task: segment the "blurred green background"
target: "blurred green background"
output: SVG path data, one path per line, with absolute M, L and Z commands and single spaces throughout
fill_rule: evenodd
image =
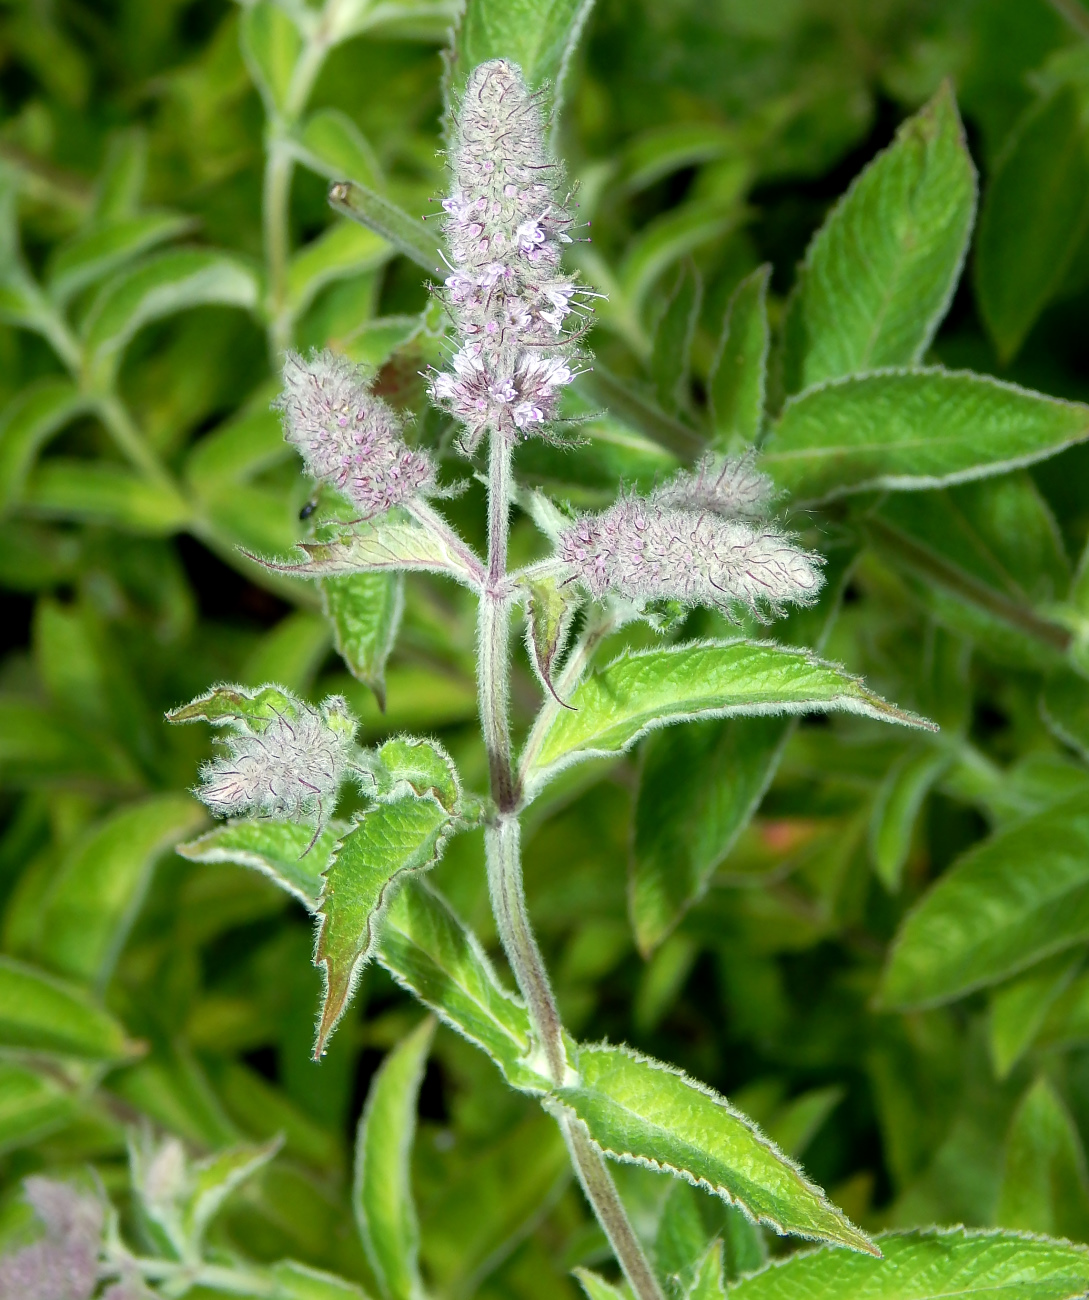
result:
M 420 269 L 368 232 L 336 222 L 325 201 L 328 179 L 344 174 L 374 186 L 414 215 L 439 211 L 444 44 L 453 6 L 394 0 L 329 52 L 305 107 L 292 115 L 285 11 L 213 0 L 4 0 L 0 7 L 0 793 L 0 949 L 101 999 L 129 1041 L 71 1026 L 54 1041 L 30 1042 L 0 1020 L 0 1241 L 25 1231 L 20 1179 L 93 1167 L 122 1208 L 129 1203 L 125 1130 L 145 1121 L 199 1153 L 284 1132 L 283 1153 L 231 1201 L 215 1232 L 257 1262 L 290 1256 L 372 1286 L 348 1205 L 352 1136 L 373 1070 L 421 1013 L 381 970 L 370 969 L 325 1061 L 309 1061 L 320 982 L 306 913 L 254 872 L 181 860 L 171 846 L 205 824 L 187 792 L 210 740 L 199 728 L 167 729 L 162 713 L 218 681 L 279 682 L 312 698 L 344 692 L 371 739 L 404 728 L 441 738 L 473 788 L 486 784 L 475 713 L 473 608 L 467 594 L 420 577 L 409 580 L 404 628 L 387 672 L 387 712 L 336 657 L 312 587 L 271 578 L 238 551 L 287 552 L 310 491 L 270 409 L 277 346 L 332 346 L 379 370 L 381 390 L 418 415 L 421 437 L 449 442 L 418 375 L 442 344 Z M 989 830 L 1089 791 L 1084 690 L 1059 677 L 1048 609 L 1066 595 L 1089 533 L 1089 453 L 1077 446 L 1008 482 L 1008 501 L 954 489 L 974 600 L 870 532 L 826 649 L 889 698 L 939 718 L 950 741 L 939 748 L 855 718 L 798 726 L 760 809 L 716 871 L 709 892 L 649 954 L 637 951 L 626 901 L 643 756 L 593 770 L 529 812 L 526 871 L 529 899 L 569 1028 L 581 1038 L 623 1040 L 712 1084 L 758 1121 L 863 1226 L 1000 1222 L 1089 1240 L 1089 1196 L 1081 1144 L 1089 1134 L 1089 926 L 1039 936 L 1025 958 L 936 1007 L 881 1012 L 872 1000 L 890 938 L 932 881 Z M 700 407 L 723 312 L 740 278 L 769 261 L 774 326 L 810 237 L 858 172 L 950 77 L 981 179 L 984 220 L 930 360 L 1089 400 L 1089 11 L 1064 0 L 598 0 L 570 70 L 557 136 L 593 239 L 573 252 L 586 280 L 609 295 L 589 344 L 606 370 L 651 396 L 674 422 Z M 424 1081 L 414 1169 L 426 1277 L 440 1295 L 575 1296 L 569 1268 L 605 1258 L 552 1123 L 469 1045 L 440 1029 Z M 522 477 L 582 506 L 610 501 L 619 481 L 649 483 L 676 461 L 617 410 L 590 423 L 582 450 L 526 449 Z M 1011 1125 L 1031 1087 L 1046 1094 L 1064 1172 L 1059 1199 L 1020 1209 L 1003 1190 Z M 664 304 L 687 266 L 704 285 L 687 377 L 655 372 L 653 338 Z M 494 947 L 478 833 L 454 840 L 435 877 L 462 916 Z M 279 130 L 293 140 L 288 262 L 269 263 L 267 149 Z M 651 1223 L 670 1180 L 621 1168 L 625 1193 Z M 514 682 L 518 724 L 531 719 L 539 689 L 523 661 Z M 480 538 L 477 486 L 449 506 L 467 535 Z M 816 544 L 829 551 L 846 519 L 831 513 Z M 526 555 L 538 543 L 522 517 L 513 542 Z M 597 411 L 602 397 L 587 387 L 574 409 Z

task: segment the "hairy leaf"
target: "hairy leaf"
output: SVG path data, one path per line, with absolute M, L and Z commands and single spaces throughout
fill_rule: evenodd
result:
M 356 1221 L 372 1268 L 386 1300 L 420 1300 L 424 1293 L 418 1268 L 419 1230 L 411 1185 L 410 1158 L 415 1131 L 418 1094 L 436 1023 L 430 1016 L 388 1054 L 372 1081 L 357 1131 L 353 1199 Z
M 385 668 L 399 630 L 404 604 L 404 575 L 387 572 L 364 572 L 326 578 L 320 583 L 324 613 L 332 625 L 335 646 L 353 676 L 371 688 L 381 709 L 385 710 Z
M 933 726 L 914 715 L 896 709 L 837 666 L 825 662 L 804 651 L 738 640 L 693 644 L 624 655 L 605 667 L 593 671 L 572 694 L 570 702 L 574 711 L 558 714 L 540 740 L 527 775 L 527 789 L 535 790 L 562 767 L 587 758 L 621 752 L 654 728 L 681 721 L 742 715 L 769 715 L 841 710 L 911 726 Z
M 225 823 L 197 838 L 178 845 L 176 852 L 191 861 L 207 863 L 234 863 L 258 870 L 302 902 L 311 911 L 316 910 L 321 891 L 322 877 L 338 838 L 344 831 L 343 824 L 332 824 L 322 829 L 315 841 L 311 826 L 293 822 L 254 818 Z
M 414 520 L 388 516 L 372 521 L 360 522 L 340 538 L 330 542 L 302 542 L 298 547 L 309 557 L 301 564 L 269 566 L 302 576 L 324 577 L 366 571 L 404 570 L 443 573 L 463 583 L 474 585 L 478 577 L 467 556 L 448 539 Z
M 1066 1106 L 1046 1078 L 1039 1078 L 1027 1092 L 1015 1114 L 1007 1137 L 1005 1166 L 996 1222 L 1004 1227 L 1079 1241 L 1089 1238 L 1089 1182 L 1081 1139 Z
M 302 49 L 302 41 L 298 30 L 286 10 L 270 0 L 260 0 L 246 9 L 241 26 L 241 46 L 248 70 L 272 115 L 288 114 L 299 106 L 291 104 L 293 75 Z
M 792 1300 L 800 1295 L 818 1295 L 834 1300 L 863 1296 L 870 1300 L 938 1300 L 951 1296 L 985 1296 L 990 1300 L 1071 1300 L 1089 1285 L 1089 1248 L 1027 1237 L 1021 1234 L 953 1229 L 924 1229 L 884 1234 L 876 1239 L 884 1258 L 876 1259 L 828 1248 L 796 1254 L 771 1264 L 761 1272 L 730 1285 L 730 1295 L 738 1300 Z
M 337 181 L 329 189 L 329 203 L 334 210 L 369 229 L 432 275 L 442 275 L 443 262 L 440 244 L 423 221 L 416 220 L 383 196 L 360 184 L 349 181 Z
M 875 488 L 914 490 L 939 487 L 999 473 L 1046 458 L 1089 436 L 1089 407 L 1038 394 L 985 376 L 927 368 L 865 375 L 827 383 L 789 401 L 769 441 L 762 463 L 782 489 L 798 500 L 812 501 Z
M 893 144 L 865 168 L 830 214 L 808 249 L 799 290 L 790 308 L 799 318 L 791 327 L 802 335 L 797 378 L 790 390 L 885 366 L 909 365 L 920 361 L 951 299 L 964 258 L 975 213 L 976 178 L 950 86 L 947 82 L 927 106 L 901 126 Z
M 1003 829 L 962 855 L 907 915 L 892 946 L 880 989 L 881 1002 L 888 1007 L 924 1006 L 946 1002 L 1018 972 L 1039 959 L 1089 937 L 1089 811 L 1081 794 Z
M 726 1290 L 723 1275 L 723 1249 L 721 1241 L 715 1240 L 710 1246 L 701 1260 L 691 1285 L 686 1293 L 686 1300 L 725 1300 Z
M 734 451 L 756 443 L 763 426 L 766 389 L 766 375 L 770 336 L 767 314 L 767 291 L 772 267 L 765 264 L 745 277 L 736 288 L 728 306 L 708 383 L 713 432 L 712 443 L 719 450 Z
M 134 1048 L 121 1024 L 97 1004 L 83 989 L 9 957 L 0 957 L 0 1043 L 4 1048 L 56 1053 L 66 1056 L 102 1061 L 121 1061 L 133 1055 Z
M 526 642 L 531 664 L 542 686 L 555 697 L 552 675 L 556 659 L 563 651 L 576 607 L 574 598 L 553 578 L 545 577 L 528 583 Z
M 663 1169 L 709 1190 L 779 1232 L 832 1241 L 855 1250 L 878 1253 L 867 1237 L 852 1225 L 754 1125 L 719 1096 L 668 1067 L 623 1048 L 600 1045 L 578 1049 L 578 1081 L 555 1089 L 554 1099 L 577 1118 L 594 1142 L 613 1158 Z

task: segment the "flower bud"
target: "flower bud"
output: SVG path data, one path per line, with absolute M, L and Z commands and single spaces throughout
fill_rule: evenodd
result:
M 409 448 L 403 441 L 403 421 L 387 403 L 372 393 L 360 370 L 345 358 L 327 350 L 314 354 L 308 361 L 293 352 L 287 355 L 284 368 L 285 390 L 278 404 L 284 413 L 285 439 L 300 451 L 313 478 L 333 486 L 358 507 L 364 519 L 436 491 L 436 470 L 427 452 Z

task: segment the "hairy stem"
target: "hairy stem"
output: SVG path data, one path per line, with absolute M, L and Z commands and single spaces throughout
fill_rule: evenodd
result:
M 290 346 L 292 327 L 287 301 L 287 271 L 290 252 L 289 209 L 294 160 L 281 140 L 274 138 L 269 140 L 264 181 L 263 206 L 264 235 L 268 290 L 267 310 L 269 323 L 269 346 L 274 365 L 278 365 L 282 352 Z
M 530 1015 L 532 1026 L 554 1084 L 562 1086 L 568 1069 L 562 1021 L 526 909 L 521 867 L 519 813 L 512 769 L 509 723 L 509 641 L 511 601 L 507 579 L 507 546 L 512 489 L 510 445 L 497 431 L 491 433 L 488 490 L 489 544 L 487 578 L 481 594 L 479 664 L 480 712 L 488 755 L 493 797 L 499 810 L 485 837 L 490 897 L 501 942 Z M 645 1257 L 602 1156 L 579 1125 L 563 1118 L 561 1126 L 579 1181 L 638 1300 L 663 1300 L 663 1295 Z M 581 664 L 592 648 L 584 634 Z

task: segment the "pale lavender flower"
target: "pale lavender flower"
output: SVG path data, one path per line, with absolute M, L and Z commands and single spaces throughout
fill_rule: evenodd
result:
M 290 716 L 279 713 L 258 729 L 237 730 L 222 739 L 228 753 L 205 764 L 201 771 L 202 784 L 195 793 L 217 817 L 255 813 L 262 816 L 298 820 L 317 819 L 319 828 L 333 811 L 337 793 L 344 777 L 356 725 L 342 697 L 331 696 L 317 709 L 298 701 Z
M 374 394 L 360 370 L 345 358 L 326 349 L 307 360 L 289 352 L 284 365 L 285 390 L 278 404 L 284 413 L 285 439 L 300 451 L 312 476 L 342 492 L 367 518 L 437 491 L 435 465 L 426 451 L 408 448 L 403 439 L 403 421 L 393 408 Z
M 451 269 L 444 292 L 462 346 L 451 362 L 452 371 L 431 375 L 431 397 L 465 425 L 464 447 L 471 452 L 488 429 L 511 440 L 539 431 L 556 418 L 559 390 L 573 379 L 575 350 L 571 333 L 565 332 L 565 319 L 591 296 L 559 268 L 563 244 L 570 242 L 571 215 L 560 195 L 562 172 L 547 152 L 538 105 L 514 64 L 499 59 L 478 66 L 471 75 L 461 103 L 452 158 L 453 192 L 443 203 Z
M 26 1196 L 47 1231 L 44 1239 L 0 1259 L 0 1300 L 88 1300 L 94 1291 L 97 1279 L 97 1262 L 104 1219 L 103 1208 L 95 1198 L 82 1195 L 66 1184 L 40 1177 L 31 1177 L 25 1183 Z
M 727 517 L 765 518 L 776 494 L 773 482 L 756 467 L 755 456 L 751 453 L 737 457 L 724 457 L 711 453 L 702 458 L 691 471 L 681 471 L 651 493 L 651 499 L 661 506 L 699 511 L 708 510 Z
M 638 603 L 661 599 L 675 600 L 689 606 L 712 605 L 728 613 L 741 606 L 759 619 L 779 615 L 786 604 L 810 605 L 822 586 L 821 557 L 803 550 L 772 524 L 724 517 L 716 513 L 667 506 L 656 500 L 631 496 L 620 500 L 602 514 L 583 516 L 559 538 L 559 557 L 596 598 L 614 591 Z

